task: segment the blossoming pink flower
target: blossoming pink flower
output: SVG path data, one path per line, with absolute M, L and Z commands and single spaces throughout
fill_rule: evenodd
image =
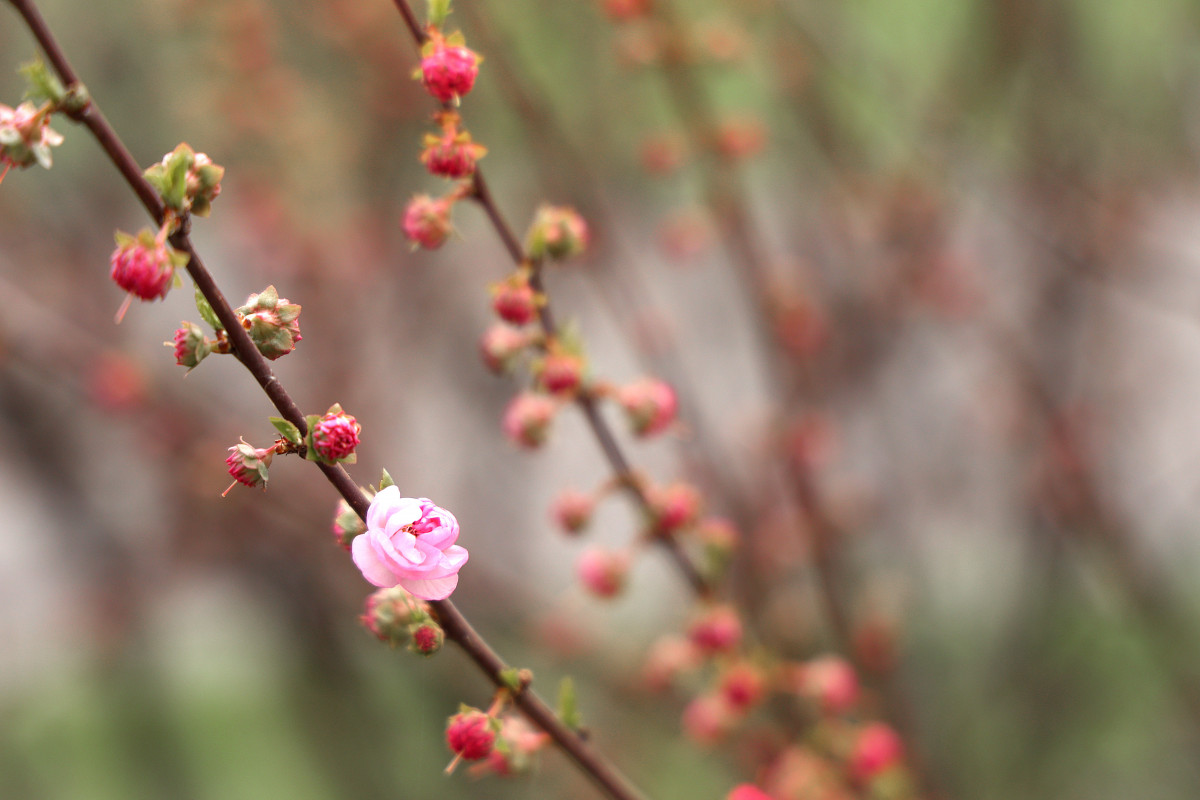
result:
M 429 93 L 443 103 L 451 102 L 471 91 L 478 73 L 479 56 L 467 47 L 449 45 L 444 41 L 433 41 L 426 50 L 420 66 L 423 83 Z
M 151 300 L 165 297 L 172 284 L 175 266 L 167 245 L 156 241 L 154 235 L 144 230 L 137 238 L 118 232 L 116 237 L 118 246 L 110 258 L 111 268 L 110 277 L 122 289 L 144 300 Z
M 323 415 L 313 429 L 313 444 L 318 454 L 327 460 L 334 461 L 344 460 L 353 453 L 358 443 L 361 426 L 354 417 L 338 408 Z
M 467 709 L 451 717 L 448 723 L 446 734 L 446 740 L 450 750 L 465 760 L 477 760 L 485 758 L 492 752 L 496 738 L 496 731 L 491 718 L 479 709 Z
M 426 600 L 440 600 L 449 596 L 457 586 L 459 571 L 468 559 L 468 550 L 455 544 L 460 529 L 454 515 L 423 498 L 419 499 L 401 497 L 398 487 L 389 486 L 378 493 L 372 500 L 367 516 L 367 531 L 352 541 L 352 558 L 368 582 L 381 587 L 399 585 L 417 597 Z
M 406 237 L 418 245 L 427 249 L 436 249 L 444 243 L 452 230 L 450 215 L 452 203 L 445 198 L 434 199 L 428 195 L 421 194 L 414 197 L 407 206 L 403 217 L 402 226 Z

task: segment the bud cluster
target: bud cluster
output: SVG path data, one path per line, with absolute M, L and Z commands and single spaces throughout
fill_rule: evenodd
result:
M 444 643 L 444 631 L 432 616 L 428 602 L 415 597 L 400 586 L 378 589 L 366 599 L 364 614 L 359 618 L 364 626 L 381 641 L 393 647 L 405 645 L 414 653 L 429 656 L 439 651 Z

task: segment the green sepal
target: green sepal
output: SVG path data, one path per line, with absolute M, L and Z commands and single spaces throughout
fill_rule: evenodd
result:
M 223 331 L 224 327 L 198 286 L 195 288 L 195 303 L 198 311 L 203 319 L 216 331 Z
M 304 437 L 302 437 L 297 426 L 287 420 L 280 417 L 270 417 L 270 422 L 291 445 L 299 446 L 303 441 Z
M 386 469 L 383 468 L 379 485 L 379 492 L 391 486 L 395 486 L 395 481 Z
M 522 688 L 521 671 L 516 668 L 510 667 L 500 671 L 499 677 L 504 686 L 514 693 L 519 692 Z
M 50 101 L 56 107 L 60 106 L 67 98 L 68 92 L 62 83 L 50 71 L 42 60 L 39 58 L 21 65 L 18 70 L 26 79 L 28 83 L 24 98 L 36 102 Z
M 322 457 L 315 449 L 313 439 L 313 432 L 316 425 L 321 419 L 321 415 L 306 415 L 305 419 L 307 430 L 304 440 L 306 448 L 305 455 L 305 459 L 311 461 L 330 465 L 336 463 Z
M 572 678 L 568 676 L 562 679 L 559 686 L 557 714 L 562 723 L 573 730 L 579 729 L 582 723 L 581 715 L 578 709 L 576 692 Z

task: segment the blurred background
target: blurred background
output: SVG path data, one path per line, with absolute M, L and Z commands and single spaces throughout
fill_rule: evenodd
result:
M 761 641 L 788 659 L 841 650 L 858 664 L 873 707 L 897 725 L 938 796 L 961 798 L 1183 798 L 1200 796 L 1200 421 L 1200 185 L 1200 7 L 1188 0 L 856 0 L 673 0 L 555 3 L 538 0 L 458 0 L 451 22 L 486 59 L 462 111 L 501 209 L 520 232 L 542 199 L 578 207 L 594 230 L 590 255 L 547 275 L 556 312 L 583 331 L 593 376 L 618 383 L 657 373 L 678 388 L 683 425 L 653 443 L 622 439 L 635 463 L 658 481 L 690 479 L 743 534 L 730 591 Z M 486 707 L 490 690 L 453 646 L 429 661 L 381 646 L 355 621 L 369 588 L 329 532 L 337 496 L 315 469 L 279 458 L 266 493 L 237 487 L 224 499 L 226 449 L 240 438 L 267 447 L 272 409 L 237 363 L 214 356 L 186 378 L 164 346 L 181 319 L 197 320 L 189 287 L 111 322 L 123 296 L 107 277 L 113 230 L 145 226 L 144 213 L 84 131 L 61 120 L 53 170 L 10 171 L 0 194 L 0 796 L 18 798 L 541 798 L 594 796 L 558 753 L 546 752 L 533 774 L 511 781 L 444 776 L 443 720 L 462 702 Z M 273 368 L 308 414 L 339 402 L 364 425 L 355 479 L 372 484 L 386 467 L 407 496 L 426 496 L 457 514 L 471 558 L 454 601 L 512 663 L 532 668 L 544 694 L 572 674 L 595 742 L 655 799 L 720 797 L 763 765 L 755 735 L 706 751 L 679 735 L 687 691 L 648 695 L 638 677 L 650 643 L 685 623 L 694 603 L 668 558 L 646 551 L 621 597 L 601 603 L 577 586 L 573 562 L 590 541 L 618 547 L 637 536 L 639 519 L 618 497 L 604 504 L 584 541 L 563 537 L 546 512 L 558 491 L 603 483 L 608 468 L 577 411 L 565 409 L 541 452 L 522 452 L 505 440 L 498 421 L 524 377 L 495 378 L 480 365 L 476 342 L 491 322 L 489 286 L 513 269 L 485 217 L 467 203 L 454 212 L 459 235 L 437 252 L 411 252 L 397 221 L 413 193 L 446 191 L 416 160 L 434 105 L 411 75 L 417 54 L 393 5 L 382 0 L 44 1 L 42 10 L 98 104 L 144 166 L 186 141 L 227 168 L 222 195 L 192 237 L 233 304 L 270 284 L 302 307 L 302 344 Z M 15 70 L 36 48 L 9 8 L 0 13 L 0 101 L 15 106 L 24 88 Z

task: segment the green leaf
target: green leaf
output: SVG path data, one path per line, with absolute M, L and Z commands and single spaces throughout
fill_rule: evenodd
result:
M 24 97 L 35 102 L 50 101 L 57 105 L 61 104 L 67 94 L 65 87 L 49 70 L 40 58 L 20 66 L 19 71 L 26 79 L 29 85 Z
M 572 679 L 568 676 L 563 678 L 559 685 L 557 714 L 563 724 L 574 730 L 578 730 L 582 723 L 581 715 L 578 709 L 576 692 Z
M 443 24 L 450 11 L 450 0 L 428 0 L 428 7 L 427 22 L 430 27 L 440 28 Z
M 395 485 L 395 481 L 385 468 L 382 471 L 379 487 L 379 491 L 389 487 Z
M 298 446 L 303 440 L 298 427 L 289 421 L 279 417 L 271 417 L 270 422 L 289 443 Z
M 204 321 L 217 331 L 222 331 L 224 328 L 212 307 L 204 296 L 198 285 L 195 290 L 195 302 L 197 309 Z
M 514 693 L 519 692 L 522 685 L 521 677 L 519 669 L 510 667 L 503 670 L 498 674 L 503 684 Z

